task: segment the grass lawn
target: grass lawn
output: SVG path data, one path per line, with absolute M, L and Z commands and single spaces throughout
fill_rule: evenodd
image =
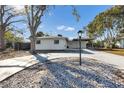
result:
M 95 50 L 104 51 L 110 53 L 119 55 L 124 56 L 124 49 L 115 49 L 109 50 L 111 49 L 97 49 Z

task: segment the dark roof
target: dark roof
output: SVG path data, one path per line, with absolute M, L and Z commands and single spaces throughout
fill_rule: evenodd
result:
M 82 38 L 81 41 L 87 41 L 92 40 L 94 39 L 86 38 Z M 71 41 L 79 41 L 79 39 L 74 39 Z
M 68 38 L 67 37 L 55 36 L 46 36 L 42 37 L 35 37 L 38 39 L 63 39 L 68 40 Z
M 42 37 L 35 37 L 38 39 L 66 39 L 66 37 L 54 36 L 46 36 Z

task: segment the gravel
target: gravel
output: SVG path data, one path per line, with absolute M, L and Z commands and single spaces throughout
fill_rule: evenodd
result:
M 1 82 L 0 83 L 0 87 L 7 88 L 47 88 L 102 88 L 106 87 L 113 88 L 124 88 L 124 77 L 123 79 L 124 74 L 118 69 L 112 66 L 113 65 L 104 64 L 93 59 L 85 58 L 82 59 L 82 66 L 79 66 L 79 62 L 78 58 L 59 58 L 55 59 L 49 60 L 43 63 L 39 63 L 34 65 L 30 67 L 25 69 L 26 70 L 21 71 L 14 75 Z

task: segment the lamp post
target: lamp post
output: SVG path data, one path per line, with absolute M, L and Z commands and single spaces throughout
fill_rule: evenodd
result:
M 81 38 L 83 31 L 81 30 L 78 31 L 79 41 L 79 49 L 80 55 L 79 53 L 80 59 L 80 66 L 81 64 Z

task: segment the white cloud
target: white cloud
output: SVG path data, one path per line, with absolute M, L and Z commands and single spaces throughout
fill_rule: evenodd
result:
M 39 27 L 40 29 L 44 28 L 44 25 L 40 25 Z
M 25 9 L 24 8 L 24 6 L 22 5 L 13 5 L 14 8 L 18 11 Z
M 76 29 L 73 27 L 68 27 L 64 30 L 67 31 L 74 31 Z
M 54 14 L 51 12 L 49 12 L 48 15 L 51 16 Z
M 11 5 L 12 8 L 14 8 L 14 12 L 19 13 L 21 12 L 22 14 L 24 11 L 24 5 Z
M 78 37 L 75 36 L 73 37 L 68 37 L 70 41 L 71 40 L 72 40 Z
M 57 30 L 63 30 L 67 27 L 63 25 L 59 26 L 58 25 Z
M 73 27 L 62 25 L 60 26 L 59 27 L 58 25 L 57 30 L 61 30 L 62 32 L 62 30 L 65 31 L 74 31 L 76 29 Z

